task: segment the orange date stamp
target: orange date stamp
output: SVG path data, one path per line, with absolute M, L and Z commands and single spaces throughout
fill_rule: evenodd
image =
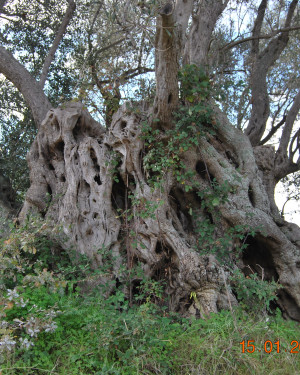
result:
M 255 341 L 253 340 L 246 340 L 248 341 L 243 340 L 243 341 L 239 343 L 242 347 L 242 353 L 254 353 L 255 351 L 268 353 L 269 354 L 273 352 L 278 352 L 276 353 L 284 352 L 288 352 L 296 354 L 300 352 L 300 341 L 298 341 L 294 340 L 290 342 L 291 347 L 289 348 L 284 348 L 280 346 L 280 341 L 278 340 L 274 342 L 267 340 L 264 343 L 262 348 L 257 348 L 255 345 Z

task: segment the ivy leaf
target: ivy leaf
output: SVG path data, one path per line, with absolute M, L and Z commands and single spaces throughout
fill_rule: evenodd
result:
M 187 96 L 186 99 L 191 103 L 193 103 L 195 98 L 193 97 L 195 96 Z
M 214 207 L 218 206 L 220 202 L 219 198 L 215 197 L 217 198 L 215 198 L 212 200 L 212 204 Z

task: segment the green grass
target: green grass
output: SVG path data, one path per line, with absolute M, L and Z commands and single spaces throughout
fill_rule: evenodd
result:
M 4 352 L 1 367 L 1 375 L 26 374 L 59 374 L 63 375 L 118 374 L 122 375 L 151 374 L 181 375 L 196 374 L 208 375 L 215 374 L 300 374 L 300 353 L 291 353 L 291 341 L 295 340 L 300 342 L 300 329 L 297 323 L 285 321 L 279 315 L 265 319 L 252 318 L 240 310 L 233 312 L 223 311 L 218 314 L 213 314 L 205 320 L 183 319 L 175 314 L 169 315 L 160 311 L 152 303 L 130 308 L 121 292 L 105 300 L 98 297 L 83 298 L 77 295 L 64 295 L 44 293 L 44 299 L 38 288 L 35 293 L 40 297 L 34 301 L 43 307 L 51 302 L 63 312 L 55 318 L 57 328 L 55 332 L 41 332 L 35 341 L 35 345 L 27 350 L 20 349 Z M 256 349 L 254 353 L 242 352 L 241 340 L 247 341 L 252 339 Z M 273 351 L 269 354 L 264 352 L 264 342 L 269 339 L 273 344 Z M 20 311 L 10 312 L 10 319 L 20 315 Z M 280 340 L 280 353 L 277 353 L 277 347 L 274 343 Z M 300 351 L 299 346 L 295 351 Z
M 186 319 L 162 309 L 149 301 L 160 300 L 163 284 L 153 280 L 143 280 L 134 306 L 130 307 L 127 299 L 121 290 L 108 298 L 100 297 L 106 294 L 100 289 L 91 296 L 83 296 L 73 290 L 76 284 L 90 276 L 85 259 L 78 266 L 71 264 L 66 254 L 54 253 L 46 236 L 41 236 L 41 228 L 47 229 L 44 224 L 30 222 L 26 228 L 14 229 L 7 240 L 0 240 L 0 375 L 152 375 L 203 375 L 224 374 L 287 375 L 300 374 L 300 327 L 298 323 L 283 320 L 279 312 L 271 317 L 259 315 L 259 311 L 265 311 L 274 293 L 273 286 L 255 279 L 237 276 L 236 287 L 237 294 L 245 311 L 240 307 L 234 311 L 222 311 L 203 319 Z M 273 342 L 273 350 L 267 354 L 264 347 L 267 340 Z M 33 346 L 22 348 L 22 339 L 31 341 Z M 256 350 L 250 354 L 252 347 L 246 344 L 254 344 Z M 280 352 L 276 351 L 278 339 Z M 241 343 L 245 341 L 245 353 Z M 294 345 L 296 352 L 290 353 Z

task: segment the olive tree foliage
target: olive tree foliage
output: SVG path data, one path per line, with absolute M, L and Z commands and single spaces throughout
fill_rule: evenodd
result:
M 75 248 L 77 252 L 89 257 L 95 270 L 106 269 L 87 284 L 86 288 L 110 282 L 111 288 L 121 283 L 130 301 L 140 282 L 134 271 L 138 265 L 147 277 L 160 281 L 165 285 L 164 302 L 171 309 L 187 314 L 205 315 L 223 308 L 230 308 L 238 302 L 231 288 L 230 274 L 234 268 L 257 273 L 268 281 L 274 280 L 283 286 L 278 292 L 278 305 L 287 317 L 300 321 L 300 230 L 297 225 L 286 222 L 280 215 L 274 199 L 275 184 L 299 170 L 299 128 L 296 123 L 300 105 L 297 64 L 299 57 L 299 16 L 298 1 L 231 1 L 227 0 L 119 1 L 76 2 L 70 0 L 63 8 L 54 2 L 31 2 L 46 9 L 43 17 L 53 20 L 53 29 L 37 23 L 31 35 L 44 35 L 45 44 L 31 52 L 17 43 L 11 45 L 9 27 L 23 18 L 14 2 L 2 5 L 2 16 L 8 19 L 0 50 L 0 72 L 23 96 L 38 130 L 27 158 L 30 172 L 30 184 L 19 218 L 20 222 L 33 212 L 62 225 L 66 236 L 60 245 L 66 249 Z M 146 83 L 153 71 L 155 75 L 155 85 Z
M 73 70 L 67 65 L 68 54 L 74 53 L 75 45 L 67 34 L 60 44 L 59 53 L 49 66 L 49 58 L 52 54 L 49 50 L 59 28 L 59 20 L 63 18 L 68 5 L 62 6 L 52 1 L 34 2 L 20 1 L 22 2 L 7 1 L 1 12 L 1 44 L 7 51 L 16 55 L 19 61 L 26 69 L 34 79 L 43 81 L 42 86 L 44 87 L 46 75 L 48 79 L 44 90 L 48 98 L 46 102 L 47 109 L 51 107 L 50 103 L 57 106 L 62 97 L 66 100 L 72 99 L 72 89 L 75 84 Z M 0 82 L 1 97 L 0 114 L 1 121 L 0 168 L 5 177 L 10 179 L 15 190 L 24 193 L 29 186 L 29 180 L 26 165 L 26 156 L 28 149 L 36 134 L 36 128 L 31 111 L 22 94 L 22 90 L 18 91 L 17 87 L 1 75 Z M 46 114 L 42 111 L 39 115 L 41 119 Z M 15 75 L 12 67 L 10 74 Z M 45 60 L 48 55 L 48 61 Z
M 2 11 L 1 43 L 3 47 L 14 54 L 36 80 L 41 83 L 50 102 L 54 106 L 76 98 L 81 100 L 101 123 L 105 122 L 105 105 L 114 94 L 113 89 L 115 79 L 124 87 L 136 77 L 144 73 L 154 71 L 147 59 L 153 59 L 153 49 L 147 37 L 153 28 L 153 15 L 151 20 L 149 11 L 142 10 L 139 19 L 142 26 L 138 27 L 132 21 L 132 5 L 130 14 L 131 18 L 127 19 L 123 11 L 124 6 L 119 7 L 118 2 L 112 3 L 82 2 L 77 5 L 77 13 L 74 12 L 75 4 L 60 4 L 54 1 L 12 2 L 7 1 Z M 25 156 L 36 132 L 36 128 L 30 109 L 20 93 L 12 83 L 2 77 L 1 82 L 1 157 L 2 173 L 10 178 L 15 189 L 19 192 L 24 192 L 28 187 L 29 181 L 27 174 Z M 148 88 L 148 78 L 142 80 L 144 91 Z M 122 97 L 132 95 L 132 91 L 125 90 Z M 122 24 L 114 21 L 122 16 Z M 113 107 L 117 107 L 120 100 L 116 100 Z M 15 168 L 16 160 L 19 168 Z M 148 19 L 145 23 L 145 13 Z
M 222 20 L 226 19 L 225 29 L 227 31 L 224 35 L 224 23 L 218 27 L 225 37 L 221 45 L 218 38 L 212 39 L 211 53 L 214 60 L 215 71 L 214 80 L 222 79 L 229 89 L 226 94 L 225 100 L 222 100 L 222 108 L 234 124 L 242 129 L 246 126 L 250 117 L 252 101 L 251 80 L 251 72 L 253 60 L 250 55 L 251 42 L 253 37 L 252 32 L 254 19 L 258 9 L 258 3 L 249 0 L 246 4 L 242 2 L 236 3 L 234 7 L 229 7 L 225 10 Z M 299 33 L 297 25 L 289 35 L 289 41 L 275 62 L 270 65 L 267 76 L 267 86 L 270 104 L 270 112 L 266 132 L 260 143 L 263 144 L 270 141 L 272 137 L 284 124 L 284 118 L 296 95 L 299 87 L 299 42 Z M 286 2 L 273 1 L 269 3 L 262 26 L 259 42 L 261 49 L 266 48 L 271 38 L 276 36 L 280 30 L 284 28 L 287 6 Z M 297 10 L 294 15 L 294 24 L 299 25 L 299 15 Z M 234 85 L 234 89 L 230 89 Z

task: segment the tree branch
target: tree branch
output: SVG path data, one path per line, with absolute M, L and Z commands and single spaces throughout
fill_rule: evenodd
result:
M 207 65 L 207 56 L 209 51 L 212 34 L 216 24 L 217 20 L 227 6 L 229 0 L 221 1 L 223 0 L 205 0 L 207 1 L 202 1 L 198 8 L 197 12 L 195 16 L 193 16 L 192 23 L 185 49 L 183 60 L 185 64 L 195 64 L 199 66 Z
M 116 46 L 120 44 L 126 40 L 127 38 L 125 37 L 123 37 L 117 40 L 118 41 L 113 42 L 106 46 L 99 49 L 100 50 L 95 51 L 94 55 L 95 59 L 99 54 L 104 52 L 110 49 L 111 48 Z
M 264 39 L 270 39 L 281 33 L 286 32 L 288 32 L 300 29 L 300 26 L 294 26 L 296 27 L 291 27 L 279 29 L 269 34 L 261 35 L 254 37 L 253 35 L 249 37 L 238 40 L 227 44 L 221 48 L 220 47 L 220 51 L 222 51 L 233 48 L 238 45 L 243 43 L 257 39 L 259 40 Z
M 247 129 L 245 130 L 245 134 L 248 135 L 251 142 L 254 146 L 259 144 L 260 140 L 263 135 L 266 128 L 266 124 L 269 117 L 270 109 L 269 98 L 267 88 L 267 74 L 269 69 L 277 60 L 288 43 L 289 37 L 289 31 L 287 31 L 290 26 L 293 14 L 298 1 L 299 0 L 293 0 L 290 5 L 289 8 L 285 23 L 285 31 L 281 32 L 277 38 L 271 40 L 261 53 L 259 50 L 258 42 L 258 38 L 253 41 L 251 52 L 253 60 L 253 64 L 251 72 L 251 77 L 250 84 L 252 92 L 252 108 L 251 115 Z M 255 38 L 259 36 L 254 34 L 261 29 L 260 25 L 262 22 L 262 14 L 258 13 L 257 20 L 254 22 L 259 26 L 255 26 L 253 32 Z M 266 1 L 262 0 L 261 5 L 263 10 Z
M 192 13 L 194 0 L 176 0 L 175 8 L 175 12 L 174 10 L 177 25 L 177 29 L 178 39 L 180 42 L 180 49 L 182 50 L 184 47 L 186 40 L 186 32 L 188 25 L 189 20 Z
M 292 16 L 298 2 L 298 0 L 293 0 L 289 8 L 285 23 L 285 27 L 278 37 L 270 41 L 263 51 L 259 55 L 260 63 L 266 72 L 275 62 L 279 57 L 287 45 L 289 38 L 289 30 L 292 18 Z
M 282 120 L 275 126 L 273 126 L 267 136 L 260 141 L 259 144 L 259 145 L 263 145 L 272 138 L 272 137 L 277 131 L 281 126 L 283 126 L 286 120 L 286 116 L 283 116 Z
M 277 153 L 280 154 L 286 154 L 291 135 L 293 127 L 294 124 L 300 109 L 300 91 L 299 91 L 294 100 L 293 104 L 288 112 L 286 119 L 285 125 L 283 129 L 279 147 Z
M 263 145 L 264 144 L 271 139 L 271 138 L 277 131 L 281 126 L 283 126 L 286 120 L 286 117 L 287 107 L 284 111 L 283 117 L 281 121 L 276 125 L 274 126 L 277 116 L 279 115 L 283 108 L 289 100 L 289 94 L 290 90 L 288 89 L 286 93 L 283 93 L 279 96 L 283 97 L 284 95 L 285 99 L 282 103 L 278 104 L 278 106 L 276 111 L 274 114 L 273 119 L 271 125 L 271 129 L 268 135 L 263 139 L 259 142 L 259 145 Z M 270 95 L 276 95 L 271 93 Z
M 290 5 L 288 11 L 288 12 L 285 23 L 285 28 L 288 28 L 290 25 L 292 21 L 293 15 L 297 5 L 298 1 L 299 0 L 293 0 Z
M 121 85 L 122 83 L 123 85 L 126 81 L 139 75 L 151 72 L 154 72 L 154 69 L 152 69 L 145 67 L 138 67 L 134 69 L 130 69 L 122 73 L 120 77 L 119 77 Z M 96 71 L 93 66 L 91 66 L 93 77 L 98 88 L 103 85 L 111 83 L 110 79 L 99 80 L 97 76 Z
M 101 1 L 95 13 L 91 24 L 90 31 L 88 36 L 90 37 L 90 33 L 94 32 L 93 31 L 94 25 L 98 16 L 103 5 L 103 1 Z
M 39 127 L 41 123 L 45 117 L 48 110 L 52 108 L 52 107 L 48 99 L 45 95 L 40 85 L 39 84 L 24 67 L 24 66 L 19 63 L 10 52 L 5 49 L 4 47 L 0 46 L 0 71 L 7 79 L 11 81 L 22 94 L 25 100 L 32 112 L 37 127 Z
M 251 55 L 255 55 L 258 54 L 259 50 L 259 40 L 257 39 L 261 31 L 262 26 L 265 15 L 265 13 L 267 6 L 268 0 L 262 0 L 260 6 L 259 5 L 257 16 L 255 21 L 253 30 L 252 34 L 253 38 L 252 42 Z
M 171 128 L 173 112 L 177 106 L 179 93 L 178 82 L 179 57 L 178 42 L 178 36 L 176 32 L 176 21 L 174 11 L 174 6 L 172 2 L 168 1 L 160 9 L 158 17 L 157 15 L 156 35 L 155 46 L 156 50 L 155 57 L 156 87 L 156 95 L 154 105 L 154 109 L 155 117 L 160 120 L 159 126 L 163 128 Z
M 293 162 L 293 158 L 296 152 L 299 151 L 300 147 L 300 130 L 299 128 L 292 138 L 291 143 L 290 141 L 289 154 L 289 159 L 292 163 Z M 293 145 L 296 140 L 297 142 L 296 146 L 293 151 Z M 299 162 L 299 158 L 297 162 L 298 164 Z M 299 156 L 300 158 L 300 155 Z
M 69 5 L 65 14 L 62 22 L 56 34 L 56 36 L 51 47 L 47 56 L 44 63 L 39 83 L 42 88 L 44 87 L 48 74 L 50 66 L 54 58 L 57 49 L 66 31 L 68 25 L 71 19 L 76 8 L 76 4 L 73 0 L 69 0 Z

